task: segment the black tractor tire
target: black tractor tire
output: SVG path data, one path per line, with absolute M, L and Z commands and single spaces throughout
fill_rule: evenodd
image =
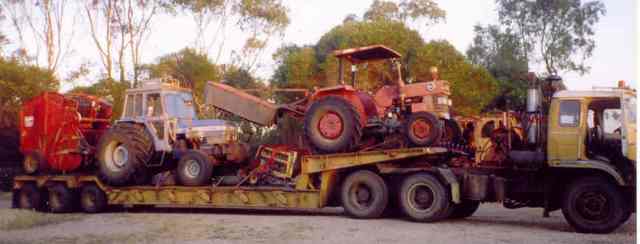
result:
M 26 183 L 28 184 L 23 185 L 18 192 L 17 203 L 17 207 L 21 209 L 27 209 L 39 211 L 43 211 L 45 204 L 45 195 L 36 185 L 31 183 Z
M 189 151 L 182 156 L 179 161 L 176 171 L 177 178 L 178 182 L 182 185 L 189 186 L 199 186 L 206 185 L 210 183 L 213 170 L 213 165 L 207 157 L 207 156 L 200 152 L 196 151 Z
M 418 112 L 410 114 L 408 118 L 404 124 L 404 131 L 405 135 L 412 146 L 423 147 L 432 145 L 438 142 L 442 136 L 443 131 L 442 124 L 437 117 L 430 113 L 426 112 Z
M 405 178 L 400 187 L 400 204 L 401 208 L 407 217 L 414 221 L 421 222 L 434 222 L 449 217 L 452 211 L 452 206 L 450 193 L 445 186 L 437 178 L 430 174 L 424 173 L 418 173 Z
M 110 185 L 120 186 L 129 184 L 133 182 L 140 183 L 134 179 L 137 175 L 141 175 L 139 171 L 146 170 L 145 163 L 150 160 L 153 153 L 153 141 L 150 135 L 146 131 L 143 125 L 130 123 L 118 123 L 102 136 L 99 143 L 97 155 L 99 172 L 102 179 Z
M 448 143 L 452 143 L 457 144 L 461 142 L 462 138 L 462 133 L 460 128 L 456 122 L 454 120 L 450 119 L 441 119 L 441 121 L 444 126 L 442 138 L 440 140 L 443 142 Z
M 36 151 L 31 151 L 24 156 L 22 164 L 24 172 L 29 175 L 34 175 L 42 171 L 46 164 L 44 156 L 40 152 Z
M 566 189 L 562 204 L 562 212 L 565 218 L 568 222 L 577 232 L 584 233 L 610 233 L 626 221 L 631 213 L 631 209 L 629 205 L 625 200 L 620 188 L 613 183 L 601 177 L 594 177 L 579 178 L 570 184 Z
M 306 140 L 314 151 L 318 153 L 331 153 L 348 152 L 352 151 L 358 147 L 362 134 L 362 127 L 359 115 L 354 106 L 342 98 L 335 96 L 328 96 L 313 103 L 305 114 L 304 123 L 304 132 Z M 340 120 L 340 125 L 329 123 L 331 125 L 340 127 L 339 133 L 331 132 L 323 132 L 320 128 L 321 119 L 332 118 Z M 329 115 L 334 115 L 331 117 L 325 117 Z
M 389 193 L 388 188 L 384 180 L 380 176 L 373 172 L 368 170 L 360 170 L 349 174 L 343 182 L 341 189 L 341 196 L 342 205 L 346 213 L 350 216 L 357 218 L 369 219 L 370 218 L 378 218 L 382 216 L 389 201 Z
M 471 200 L 463 200 L 461 203 L 453 205 L 453 210 L 449 218 L 454 219 L 459 219 L 466 218 L 471 216 L 478 210 L 480 203 L 479 201 Z
M 106 195 L 97 185 L 93 184 L 87 184 L 82 186 L 80 194 L 80 206 L 83 211 L 87 213 L 99 213 L 105 211 L 108 205 L 107 203 L 107 199 Z
M 70 189 L 64 184 L 58 183 L 54 183 L 48 187 L 48 200 L 49 210 L 54 213 L 66 213 L 70 212 L 74 210 L 75 197 L 74 192 Z

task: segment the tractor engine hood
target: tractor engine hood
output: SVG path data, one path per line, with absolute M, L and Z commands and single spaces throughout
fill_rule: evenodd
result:
M 237 141 L 238 139 L 238 127 L 234 124 L 228 121 L 215 119 L 205 120 L 196 120 L 180 119 L 177 124 L 177 134 L 184 134 L 186 138 L 193 139 L 202 139 L 207 144 L 224 144 Z

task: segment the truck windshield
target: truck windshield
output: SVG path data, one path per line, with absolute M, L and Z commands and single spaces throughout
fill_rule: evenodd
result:
M 187 93 L 169 93 L 165 95 L 166 111 L 170 117 L 181 118 L 196 118 L 193 103 L 193 99 L 191 94 Z

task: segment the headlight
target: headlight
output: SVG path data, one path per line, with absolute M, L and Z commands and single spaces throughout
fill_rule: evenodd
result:
M 446 97 L 437 97 L 436 102 L 437 104 L 442 105 L 449 105 L 449 99 Z

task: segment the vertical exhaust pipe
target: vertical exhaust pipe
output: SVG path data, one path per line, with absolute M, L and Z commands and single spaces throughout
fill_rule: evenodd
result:
M 527 134 L 527 142 L 531 145 L 536 145 L 539 141 L 539 134 L 540 124 L 539 117 L 541 105 L 541 96 L 540 83 L 533 73 L 529 73 L 529 81 L 527 93 L 526 111 L 528 115 L 528 119 L 527 123 L 529 124 Z

